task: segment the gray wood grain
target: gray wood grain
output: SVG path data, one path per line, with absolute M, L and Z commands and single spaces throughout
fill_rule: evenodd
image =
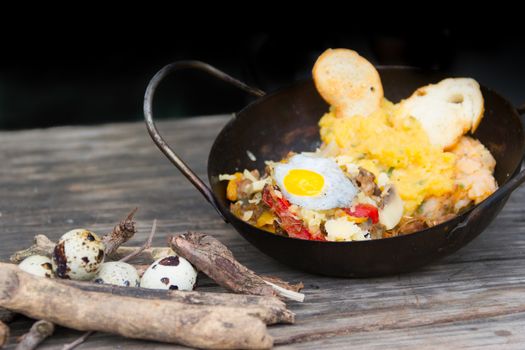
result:
M 486 348 L 525 349 L 525 241 L 525 188 L 513 194 L 504 210 L 482 235 L 462 250 L 434 264 L 409 274 L 371 279 L 339 279 L 310 275 L 287 267 L 265 256 L 247 243 L 230 227 L 222 222 L 215 212 L 154 146 L 141 122 L 84 127 L 64 127 L 39 130 L 0 133 L 0 258 L 5 261 L 14 250 L 28 246 L 36 233 L 43 233 L 55 239 L 68 230 L 77 227 L 86 227 L 103 234 L 134 206 L 140 207 L 137 217 L 139 232 L 130 244 L 140 244 L 147 236 L 153 218 L 159 220 L 155 245 L 163 245 L 168 234 L 189 230 L 198 230 L 210 233 L 228 245 L 240 262 L 259 273 L 274 275 L 290 281 L 303 281 L 305 285 L 306 303 L 290 303 L 290 307 L 297 315 L 297 324 L 272 326 L 269 332 L 276 338 L 277 348 L 329 349 L 333 348 L 382 349 Z M 215 116 L 159 123 L 161 130 L 177 151 L 198 174 L 205 177 L 207 155 L 215 136 L 229 116 Z M 150 342 L 137 341 L 100 333 L 89 339 L 81 348 L 163 349 L 176 347 Z M 75 339 L 79 332 L 59 328 L 54 336 L 44 342 L 43 349 L 58 349 L 65 343 Z M 12 324 L 12 341 L 27 330 L 31 324 L 27 318 L 19 317 Z M 201 290 L 221 290 L 207 278 L 200 282 Z

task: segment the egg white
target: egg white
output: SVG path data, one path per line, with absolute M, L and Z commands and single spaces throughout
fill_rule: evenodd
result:
M 334 160 L 330 158 L 324 158 L 309 154 L 298 154 L 291 157 L 287 163 L 277 163 L 274 167 L 274 179 L 285 198 L 295 205 L 312 210 L 326 210 L 336 208 L 350 207 L 353 199 L 356 195 L 358 191 L 351 181 L 345 175 Z M 324 179 L 324 186 L 320 194 L 313 196 L 299 196 L 289 193 L 284 185 L 284 179 L 288 172 L 293 169 L 305 169 L 320 174 Z

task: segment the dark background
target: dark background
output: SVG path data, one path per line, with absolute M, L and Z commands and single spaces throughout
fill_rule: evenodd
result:
M 64 31 L 52 33 L 34 31 L 29 35 L 4 42 L 0 58 L 0 129 L 16 129 L 78 124 L 90 124 L 137 120 L 142 120 L 142 98 L 148 79 L 162 66 L 175 60 L 194 59 L 205 61 L 251 85 L 271 91 L 309 77 L 312 65 L 319 54 L 330 46 L 352 48 L 375 64 L 402 64 L 441 70 L 453 76 L 466 76 L 471 77 L 503 94 L 515 105 L 525 104 L 525 41 L 523 36 L 514 30 L 498 30 L 493 27 L 472 28 L 449 25 L 436 25 L 424 30 L 398 30 L 394 28 L 353 30 L 319 34 L 297 31 L 292 33 L 239 30 L 227 33 L 210 30 L 199 33 L 181 30 L 145 35 L 123 31 L 108 34 L 87 34 L 68 36 Z M 250 101 L 250 97 L 225 84 L 198 72 L 181 72 L 163 83 L 155 103 L 158 118 L 180 117 L 226 113 L 237 111 Z

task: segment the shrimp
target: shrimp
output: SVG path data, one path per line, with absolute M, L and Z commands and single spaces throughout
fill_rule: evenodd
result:
M 407 227 L 413 226 L 413 221 L 419 221 L 424 220 L 427 226 L 433 226 L 439 223 L 447 220 L 456 215 L 470 205 L 479 203 L 497 190 L 497 183 L 493 175 L 496 163 L 488 149 L 477 140 L 467 136 L 462 136 L 459 142 L 449 151 L 456 155 L 455 173 L 454 177 L 455 187 L 455 191 L 442 196 L 432 196 L 425 199 L 418 209 L 416 215 Z M 409 227 L 408 232 L 413 229 Z M 404 233 L 405 229 L 400 232 Z
M 463 136 L 451 151 L 457 156 L 455 181 L 458 187 L 458 191 L 455 195 L 455 210 L 458 211 L 472 202 L 478 204 L 498 189 L 497 183 L 493 175 L 496 163 L 495 160 L 487 148 L 477 140 L 467 136 Z

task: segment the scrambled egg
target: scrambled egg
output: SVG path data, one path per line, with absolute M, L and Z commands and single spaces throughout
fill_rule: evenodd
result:
M 319 122 L 321 138 L 327 148 L 333 148 L 337 156 L 345 155 L 352 158 L 353 162 L 370 171 L 378 178 L 387 174 L 396 187 L 404 203 L 405 215 L 412 215 L 427 197 L 444 195 L 455 190 L 454 177 L 456 157 L 453 153 L 444 151 L 430 144 L 428 137 L 417 120 L 409 116 L 402 114 L 398 106 L 383 98 L 380 109 L 367 117 L 356 116 L 349 118 L 339 118 L 331 111 L 325 114 Z

